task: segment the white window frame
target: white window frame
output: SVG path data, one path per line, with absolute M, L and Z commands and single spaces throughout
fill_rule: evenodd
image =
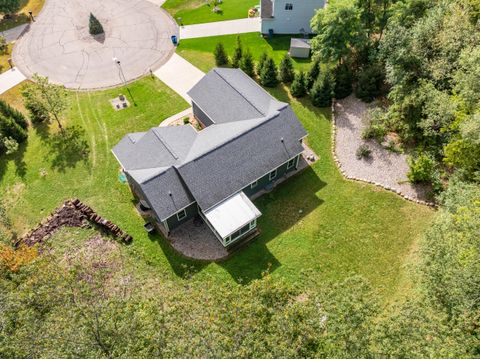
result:
M 287 162 L 287 170 L 290 169 L 295 166 L 296 162 L 297 157 L 296 159 L 296 157 L 291 159 Z
M 186 209 L 182 209 L 181 211 L 177 212 L 176 217 L 177 215 L 177 220 L 180 221 L 182 220 L 187 216 Z M 182 214 L 183 214 L 183 216 L 179 216 Z
M 290 11 L 293 10 L 293 3 L 286 3 L 285 5 L 285 9 L 286 11 Z
M 269 181 L 270 181 L 276 178 L 277 176 L 277 169 L 275 169 L 269 173 Z M 273 173 L 273 177 L 272 175 Z
M 255 181 L 250 184 L 250 188 L 252 189 L 256 187 L 257 187 L 258 183 L 258 180 Z

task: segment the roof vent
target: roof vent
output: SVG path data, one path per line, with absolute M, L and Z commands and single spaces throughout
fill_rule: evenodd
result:
M 280 140 L 283 144 L 284 141 L 284 138 L 282 136 Z
M 172 196 L 172 195 L 171 191 L 168 191 L 168 195 L 171 196 Z

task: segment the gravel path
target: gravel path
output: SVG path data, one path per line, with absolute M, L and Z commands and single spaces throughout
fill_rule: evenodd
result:
M 369 106 L 353 96 L 347 98 L 336 102 L 335 107 L 335 153 L 341 169 L 347 177 L 375 183 L 408 197 L 413 200 L 428 201 L 427 196 L 428 190 L 425 186 L 413 185 L 408 182 L 407 175 L 409 168 L 406 155 L 394 153 L 384 148 L 373 140 L 365 141 L 361 138 L 362 131 L 365 126 L 363 119 Z M 358 160 L 356 156 L 356 152 L 359 146 L 365 142 L 371 150 L 371 158 Z

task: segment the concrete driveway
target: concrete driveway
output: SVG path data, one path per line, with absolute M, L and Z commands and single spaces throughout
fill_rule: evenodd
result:
M 140 77 L 152 70 L 156 69 L 168 60 L 175 50 L 170 39 L 170 35 L 178 35 L 178 27 L 172 18 L 162 9 L 151 2 L 144 0 L 47 0 L 44 9 L 25 35 L 16 44 L 13 54 L 13 59 L 18 69 L 30 78 L 34 73 L 49 77 L 52 82 L 64 84 L 67 88 L 78 89 L 93 89 L 113 87 Z M 89 33 L 88 26 L 90 12 L 99 19 L 105 31 L 105 35 L 94 38 Z M 118 58 L 121 68 L 114 62 L 112 58 Z

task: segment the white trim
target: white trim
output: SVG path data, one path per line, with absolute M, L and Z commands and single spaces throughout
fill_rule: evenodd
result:
M 178 221 L 182 221 L 183 219 L 187 217 L 186 209 L 182 209 L 182 210 L 177 212 L 176 214 L 177 218 Z M 182 213 L 185 215 L 181 218 L 179 216 L 179 214 Z
M 164 226 L 168 234 L 170 232 L 167 220 L 165 220 L 161 222 Z
M 274 180 L 277 176 L 278 172 L 278 167 L 273 170 L 269 172 L 269 181 L 270 181 Z M 274 174 L 272 177 L 273 172 Z
M 294 167 L 297 161 L 298 157 L 295 157 L 291 159 L 287 162 L 287 170 L 288 170 Z M 292 162 L 292 163 L 290 166 L 290 162 Z
M 180 211 L 185 209 L 195 203 L 197 202 L 195 201 L 194 201 L 189 204 L 181 208 L 166 218 L 162 219 L 159 220 L 161 221 L 165 221 L 174 216 Z M 153 207 L 152 208 L 153 210 Z
M 250 189 L 252 189 L 258 186 L 258 180 L 256 180 L 250 184 Z
M 297 156 L 297 161 L 296 159 L 295 169 L 298 169 L 299 159 L 300 161 L 301 154 L 300 154 L 298 155 Z

